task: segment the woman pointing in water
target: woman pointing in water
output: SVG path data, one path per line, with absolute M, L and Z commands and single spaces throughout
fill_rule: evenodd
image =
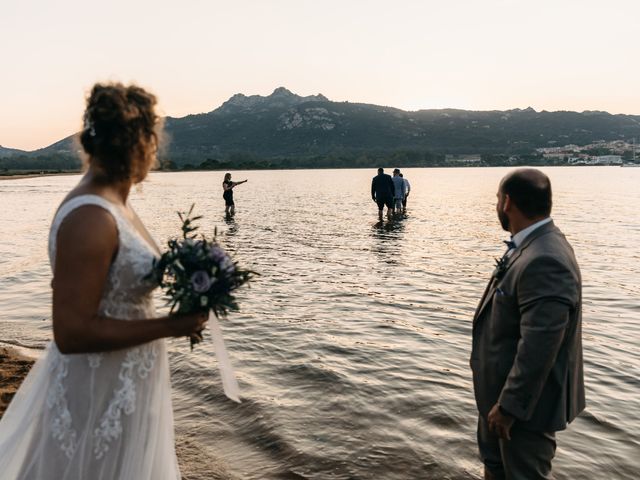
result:
M 246 182 L 249 180 L 244 180 L 239 182 L 235 182 L 231 181 L 231 173 L 226 173 L 224 177 L 223 186 L 223 197 L 225 201 L 225 211 L 226 215 L 234 215 L 235 211 L 235 206 L 233 198 L 233 188 L 236 186 Z

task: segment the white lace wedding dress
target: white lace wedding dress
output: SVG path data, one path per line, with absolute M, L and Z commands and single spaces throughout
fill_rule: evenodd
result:
M 26 480 L 174 480 L 180 478 L 175 451 L 169 372 L 164 339 L 139 346 L 112 352 L 89 354 L 61 354 L 52 340 L 19 389 L 0 423 L 0 478 Z M 94 195 L 82 195 L 69 200 L 58 210 L 51 227 L 49 241 L 49 255 L 52 268 L 55 260 L 57 230 L 66 215 L 81 205 L 97 205 L 109 211 L 116 220 L 119 233 L 119 249 L 110 270 L 100 306 L 100 314 L 122 319 L 138 319 L 155 317 L 151 293 L 156 284 L 143 278 L 150 270 L 155 250 L 127 219 L 120 207 Z

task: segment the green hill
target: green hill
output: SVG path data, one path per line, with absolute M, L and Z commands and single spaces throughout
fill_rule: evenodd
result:
M 472 111 L 448 109 L 409 111 L 376 105 L 331 101 L 322 95 L 302 97 L 280 87 L 268 96 L 236 94 L 214 111 L 178 118 L 167 117 L 165 125 L 169 143 L 162 155 L 163 164 L 175 167 L 195 167 L 204 163 L 207 168 L 256 167 L 370 166 L 380 159 L 395 158 L 407 165 L 429 165 L 442 163 L 445 154 L 531 155 L 537 148 L 570 144 L 585 145 L 595 141 L 640 138 L 640 116 L 616 115 L 598 111 L 574 112 L 537 112 L 531 108 L 502 111 Z M 28 157 L 73 157 L 77 148 L 69 137 L 46 148 L 29 153 Z

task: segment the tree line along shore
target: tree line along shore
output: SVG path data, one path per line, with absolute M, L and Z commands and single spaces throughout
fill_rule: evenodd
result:
M 392 165 L 399 168 L 427 168 L 521 166 L 563 166 L 572 165 L 562 158 L 551 158 L 538 154 L 505 155 L 495 154 L 439 154 L 415 151 L 397 151 L 387 153 L 383 152 L 340 155 L 333 155 L 304 158 L 262 158 L 249 154 L 233 154 L 224 159 L 207 158 L 202 160 L 191 157 L 178 157 L 174 159 L 161 159 L 157 171 L 205 171 L 250 170 L 310 169 L 368 168 L 377 168 L 381 165 Z M 23 157 L 0 158 L 0 178 L 18 178 L 36 176 L 79 173 L 82 169 L 81 161 L 76 157 L 58 157 L 53 158 L 43 157 L 29 158 L 27 162 Z

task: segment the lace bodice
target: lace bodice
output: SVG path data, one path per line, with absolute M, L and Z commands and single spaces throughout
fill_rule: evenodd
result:
M 55 215 L 50 231 L 49 242 L 49 257 L 52 270 L 55 271 L 56 244 L 58 230 L 68 214 L 77 208 L 86 205 L 96 205 L 108 211 L 116 221 L 119 242 L 118 251 L 110 269 L 107 281 L 99 308 L 99 314 L 122 319 L 147 318 L 154 315 L 152 297 L 152 291 L 157 286 L 153 280 L 144 278 L 151 270 L 153 260 L 157 252 L 126 217 L 121 207 L 97 195 L 82 195 L 72 198 L 63 204 Z

